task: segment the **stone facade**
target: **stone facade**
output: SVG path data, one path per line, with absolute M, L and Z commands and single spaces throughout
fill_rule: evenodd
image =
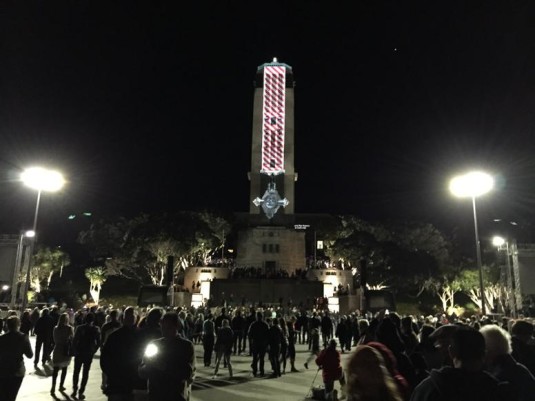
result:
M 298 269 L 305 269 L 306 265 L 305 254 L 305 236 L 304 232 L 282 227 L 259 226 L 261 227 L 250 228 L 240 231 L 238 241 L 236 267 L 248 267 L 261 268 L 264 274 L 268 274 L 280 270 L 287 271 L 290 276 L 293 273 Z
M 199 292 L 201 288 L 197 288 L 197 283 L 201 283 L 205 281 L 211 281 L 214 279 L 228 279 L 230 272 L 229 268 L 223 267 L 214 267 L 204 266 L 202 267 L 191 267 L 186 270 L 184 277 L 184 286 L 188 291 L 193 292 Z M 195 288 L 192 290 L 193 283 L 195 283 Z
M 292 306 L 301 304 L 311 307 L 317 298 L 323 296 L 323 283 L 316 281 L 312 281 L 293 279 L 229 279 L 227 280 L 215 280 L 210 283 L 210 299 L 214 305 L 221 305 L 225 302 L 232 305 L 248 305 L 260 302 L 264 304 L 278 305 L 281 301 L 285 307 L 290 302 Z
M 333 292 L 337 291 L 338 285 L 341 285 L 346 288 L 349 292 L 353 292 L 353 276 L 351 270 L 329 269 L 311 269 L 307 271 L 306 279 L 313 281 L 320 281 L 326 284 L 331 284 L 332 286 Z

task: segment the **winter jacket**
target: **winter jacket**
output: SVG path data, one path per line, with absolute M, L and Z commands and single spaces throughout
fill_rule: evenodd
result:
M 52 355 L 52 363 L 54 367 L 58 367 L 62 368 L 68 366 L 71 360 L 71 355 L 67 354 L 70 350 L 68 345 L 69 341 L 72 341 L 74 333 L 73 328 L 69 325 L 59 325 L 54 328 L 53 333 L 54 344 L 55 343 Z
M 233 330 L 229 327 L 221 327 L 218 331 L 215 347 L 216 352 L 230 353 L 233 343 Z
M 342 374 L 341 359 L 339 351 L 333 348 L 326 348 L 320 352 L 319 356 L 315 360 L 316 364 L 322 368 L 322 375 L 324 383 L 333 381 L 341 379 Z
M 490 373 L 501 382 L 509 382 L 512 397 L 507 401 L 531 401 L 535 400 L 535 378 L 524 365 L 517 363 L 510 354 L 498 356 L 493 362 L 493 366 L 489 370 Z
M 417 386 L 412 394 L 411 401 L 502 401 L 510 398 L 505 398 L 506 389 L 505 386 L 501 386 L 497 380 L 489 374 L 483 371 L 472 372 L 447 366 L 437 370 L 432 370 L 429 377 L 425 379 Z

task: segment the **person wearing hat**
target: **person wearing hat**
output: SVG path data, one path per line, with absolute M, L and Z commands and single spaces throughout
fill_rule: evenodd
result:
M 453 336 L 460 327 L 470 327 L 468 326 L 463 326 L 456 324 L 447 324 L 436 328 L 433 332 L 428 335 L 428 339 L 433 343 L 435 347 L 438 351 L 441 356 L 441 363 L 437 368 L 445 366 L 452 366 L 453 362 L 449 350 L 450 344 L 451 346 Z M 437 366 L 431 366 L 432 368 Z
M 339 381 L 342 389 L 342 398 L 345 398 L 345 380 L 341 364 L 341 357 L 340 352 L 336 349 L 337 343 L 336 339 L 331 339 L 326 348 L 321 351 L 315 361 L 318 367 L 322 369 L 322 376 L 325 388 L 325 400 L 336 399 L 334 392 L 334 383 L 337 379 Z

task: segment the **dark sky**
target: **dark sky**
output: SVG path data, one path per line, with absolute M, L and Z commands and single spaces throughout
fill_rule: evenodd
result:
M 411 219 L 440 224 L 471 222 L 470 201 L 453 199 L 447 192 L 448 179 L 470 167 L 483 168 L 498 176 L 498 189 L 478 201 L 482 221 L 494 218 L 531 220 L 535 208 L 535 113 L 535 14 L 530 1 L 507 2 L 469 1 L 353 2 L 346 8 L 332 2 L 297 1 L 291 2 L 207 2 L 204 7 L 181 2 L 82 1 L 78 2 L 11 2 L 2 6 L 0 26 L 0 227 L 2 232 L 15 232 L 31 224 L 36 195 L 14 180 L 22 167 L 42 163 L 62 170 L 70 181 L 62 193 L 44 195 L 39 224 L 65 225 L 68 214 L 91 211 L 98 215 L 205 208 L 247 212 L 253 99 L 253 83 L 257 66 L 276 57 L 294 68 L 295 90 L 296 189 L 296 213 L 352 213 L 367 219 Z

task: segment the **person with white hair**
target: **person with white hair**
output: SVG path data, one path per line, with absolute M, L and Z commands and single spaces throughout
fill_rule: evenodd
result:
M 511 336 L 508 332 L 496 325 L 485 325 L 479 330 L 485 339 L 486 348 L 485 369 L 500 381 L 509 383 L 509 389 L 512 394 L 510 401 L 531 401 L 535 399 L 535 379 L 528 369 L 523 365 L 517 362 L 512 356 Z

